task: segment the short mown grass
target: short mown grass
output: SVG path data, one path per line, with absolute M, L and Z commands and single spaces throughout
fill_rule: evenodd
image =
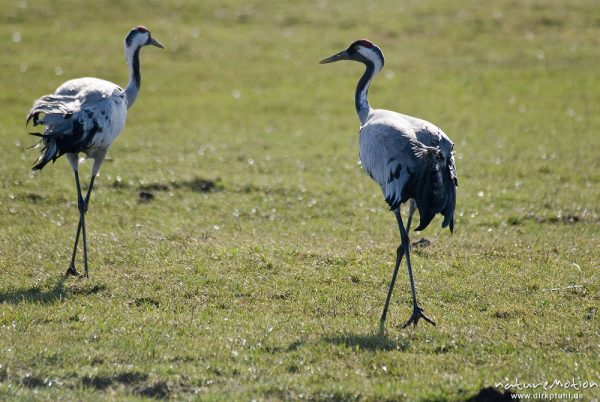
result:
M 361 2 L 191 1 L 122 1 L 66 2 L 3 2 L 0 17 L 0 167 L 0 398 L 31 400 L 143 399 L 154 398 L 217 400 L 415 400 L 458 401 L 485 395 L 488 387 L 504 392 L 497 384 L 576 380 L 600 382 L 600 112 L 600 9 L 596 1 L 402 1 Z M 426 118 L 443 128 L 456 144 L 459 185 L 455 234 L 441 230 L 439 217 L 424 233 L 412 233 L 412 240 L 429 239 L 432 245 L 412 250 L 419 302 L 439 325 L 400 329 L 410 314 L 410 292 L 404 264 L 392 300 L 385 336 L 377 336 L 378 322 L 392 272 L 399 234 L 378 188 L 358 166 L 357 121 L 352 93 L 363 68 L 350 62 L 320 67 L 316 62 L 365 36 L 382 47 L 387 63 L 369 91 L 372 105 Z M 135 25 L 145 24 L 167 48 L 142 51 L 142 91 L 97 180 L 88 215 L 91 279 L 64 278 L 78 219 L 73 174 L 63 158 L 34 175 L 29 171 L 37 152 L 23 122 L 33 99 L 52 91 L 66 79 L 91 75 L 125 84 L 127 79 L 122 47 L 123 36 Z M 579 391 L 587 401 L 600 399 L 600 386 Z M 85 163 L 82 177 L 88 177 L 90 163 Z M 547 393 L 576 391 L 557 387 Z

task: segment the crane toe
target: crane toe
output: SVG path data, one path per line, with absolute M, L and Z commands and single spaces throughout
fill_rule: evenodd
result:
M 415 327 L 417 325 L 420 319 L 422 319 L 435 327 L 436 323 L 425 315 L 422 308 L 415 304 L 412 315 L 408 321 L 402 326 L 403 329 L 407 327 L 412 323 Z

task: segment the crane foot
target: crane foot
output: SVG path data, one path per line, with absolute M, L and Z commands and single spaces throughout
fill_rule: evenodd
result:
M 70 275 L 77 277 L 80 277 L 81 275 L 76 269 L 74 265 L 70 265 L 66 272 L 65 271 L 65 276 L 67 277 Z
M 425 315 L 422 308 L 415 304 L 411 318 L 402 326 L 403 329 L 410 325 L 411 323 L 415 325 L 416 326 L 419 320 L 422 319 L 434 326 L 436 325 L 436 323 Z

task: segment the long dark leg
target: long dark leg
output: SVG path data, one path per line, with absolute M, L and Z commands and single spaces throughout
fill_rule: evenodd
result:
M 76 269 L 75 265 L 75 261 L 79 239 L 80 234 L 81 230 L 81 218 L 80 218 L 77 230 L 76 235 L 75 241 L 73 249 L 71 261 L 69 267 L 66 272 L 65 275 L 69 275 L 78 276 L 80 275 Z
M 84 276 L 89 279 L 88 268 L 87 247 L 86 229 L 85 220 L 85 212 L 86 208 L 84 203 L 84 206 L 83 211 L 80 215 L 81 224 L 83 241 L 83 245 L 84 267 Z
M 435 322 L 427 317 L 423 312 L 422 308 L 417 304 L 416 293 L 412 271 L 410 259 L 410 242 L 408 234 L 404 227 L 401 217 L 399 213 L 396 214 L 398 222 L 399 227 L 403 246 L 407 264 L 413 300 L 413 312 L 411 318 L 402 326 L 405 328 L 412 323 L 416 326 L 418 322 L 421 318 L 431 324 L 435 326 Z
M 402 242 L 397 249 L 396 262 L 391 282 L 389 288 L 387 296 L 382 315 L 380 321 L 380 334 L 383 334 L 385 330 L 385 323 L 387 312 L 395 283 L 400 264 L 404 253 L 404 241 L 402 238 Z M 398 207 L 394 212 L 400 225 L 401 221 L 400 209 Z
M 84 265 L 84 276 L 89 279 L 88 268 L 87 243 L 85 217 L 88 209 L 89 201 L 91 194 L 96 175 L 92 173 L 92 175 L 84 203 L 83 208 L 83 212 L 80 219 L 83 238 Z
M 66 273 L 68 275 L 80 276 L 75 267 L 75 260 L 80 234 L 83 229 L 84 257 L 85 276 L 88 277 L 87 254 L 87 243 L 85 225 L 85 215 L 87 211 L 90 197 L 96 175 L 92 176 L 85 199 L 83 200 L 79 178 L 78 171 L 75 171 L 75 176 L 78 195 L 78 209 L 80 213 L 80 217 L 77 231 L 70 265 Z
M 80 276 L 75 267 L 75 261 L 77 250 L 80 234 L 82 227 L 82 220 L 80 215 L 79 225 L 77 229 L 75 241 L 72 254 L 71 262 L 69 267 L 65 275 L 71 275 Z M 88 208 L 89 204 L 89 201 L 96 176 L 93 174 L 88 188 L 87 193 L 85 198 L 84 213 L 87 213 Z
M 401 244 L 397 250 L 396 263 L 391 282 L 389 288 L 386 300 L 380 321 L 380 334 L 383 335 L 385 331 L 385 322 L 388 308 L 389 304 L 392 294 L 400 264 L 402 259 L 403 253 L 403 248 Z

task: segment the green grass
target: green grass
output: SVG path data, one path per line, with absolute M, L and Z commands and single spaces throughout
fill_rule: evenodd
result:
M 2 1 L 0 17 L 0 169 L 0 399 L 42 400 L 163 398 L 214 400 L 463 400 L 498 382 L 536 382 L 577 379 L 600 383 L 600 134 L 600 10 L 596 1 L 343 1 L 286 2 L 259 0 L 249 4 L 238 1 Z M 433 245 L 412 252 L 419 301 L 438 326 L 399 327 L 410 316 L 410 293 L 404 264 L 389 311 L 387 337 L 375 336 L 398 244 L 397 228 L 379 190 L 357 164 L 357 120 L 353 106 L 354 87 L 363 69 L 353 62 L 322 66 L 316 62 L 364 36 L 381 46 L 387 63 L 369 92 L 372 105 L 422 117 L 442 127 L 456 143 L 459 186 L 455 234 L 440 230 L 440 217 L 423 233 Z M 37 151 L 25 149 L 35 141 L 25 133 L 24 119 L 33 99 L 52 91 L 66 79 L 91 75 L 125 84 L 127 79 L 122 46 L 123 36 L 136 24 L 146 24 L 167 49 L 146 48 L 142 53 L 142 92 L 98 179 L 88 214 L 91 280 L 64 279 L 78 218 L 72 173 L 64 158 L 35 175 L 29 172 Z M 198 192 L 198 179 L 215 180 L 215 192 Z M 581 391 L 587 400 L 599 400 L 600 388 Z M 150 188 L 155 198 L 140 203 L 140 191 Z

